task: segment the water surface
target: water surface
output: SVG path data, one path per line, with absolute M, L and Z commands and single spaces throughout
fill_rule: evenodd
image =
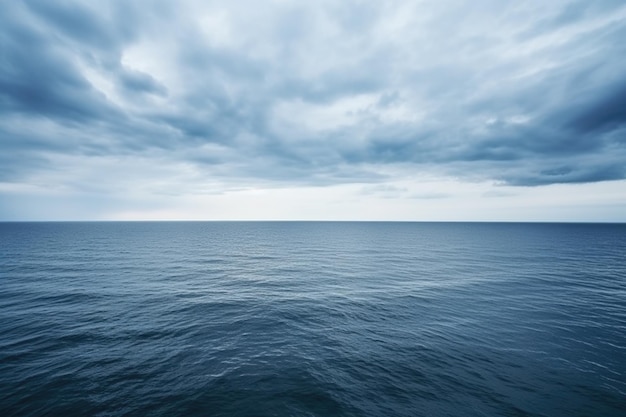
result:
M 592 224 L 370 223 L 298 222 L 105 222 L 101 223 L 0 223 L 0 414 L 4 416 L 560 416 L 623 416 L 626 409 L 626 225 Z

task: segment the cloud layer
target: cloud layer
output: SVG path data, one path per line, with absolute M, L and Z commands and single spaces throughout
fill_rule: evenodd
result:
M 472 2 L 381 1 L 365 2 L 359 0 L 306 2 L 270 1 L 109 1 L 105 2 L 25 0 L 4 3 L 0 24 L 0 183 L 69 188 L 89 193 L 134 192 L 139 183 L 151 193 L 211 193 L 258 184 L 308 186 L 382 182 L 409 173 L 519 186 L 593 182 L 626 179 L 626 7 L 622 1 L 564 1 L 515 3 L 487 0 Z

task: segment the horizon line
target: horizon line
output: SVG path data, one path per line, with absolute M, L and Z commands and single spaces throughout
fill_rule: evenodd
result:
M 610 220 L 604 221 L 565 221 L 543 220 L 373 220 L 317 219 L 118 219 L 64 220 L 4 220 L 0 219 L 0 223 L 466 223 L 489 224 L 626 224 L 626 221 L 614 221 Z

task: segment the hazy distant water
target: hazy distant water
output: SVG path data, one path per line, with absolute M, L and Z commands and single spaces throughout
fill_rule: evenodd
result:
M 8 223 L 0 224 L 0 416 L 622 416 L 626 415 L 626 225 L 362 223 Z

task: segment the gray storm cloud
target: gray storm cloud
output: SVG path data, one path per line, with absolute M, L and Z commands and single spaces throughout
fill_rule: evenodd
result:
M 376 183 L 388 175 L 382 168 L 399 164 L 417 171 L 522 186 L 614 180 L 626 178 L 626 8 L 621 1 L 499 2 L 491 1 L 431 3 L 386 1 L 366 3 L 358 1 L 293 3 L 276 1 L 192 2 L 97 2 L 29 0 L 3 3 L 0 21 L 0 182 L 25 183 L 36 173 L 41 176 L 61 170 L 57 156 L 81 157 L 87 165 L 95 157 L 135 157 L 160 163 L 183 163 L 197 171 L 199 185 L 205 177 L 243 182 L 254 181 L 301 184 Z

